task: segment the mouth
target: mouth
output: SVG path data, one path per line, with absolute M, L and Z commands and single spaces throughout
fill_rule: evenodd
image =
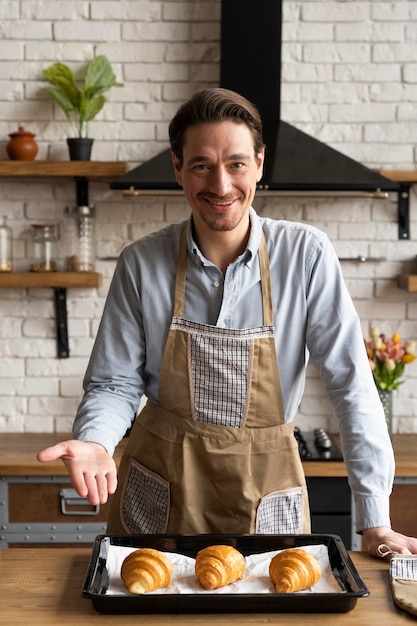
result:
M 236 198 L 230 199 L 218 199 L 204 196 L 206 197 L 201 198 L 208 204 L 209 204 L 211 209 L 218 211 L 223 211 L 230 210 L 238 200 Z

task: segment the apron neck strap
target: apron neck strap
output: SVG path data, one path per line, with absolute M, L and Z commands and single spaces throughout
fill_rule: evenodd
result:
M 262 294 L 263 312 L 263 322 L 265 326 L 274 326 L 273 316 L 272 297 L 272 292 L 270 272 L 269 257 L 265 237 L 262 229 L 258 254 L 260 269 Z
M 269 258 L 264 234 L 262 229 L 258 254 L 260 268 L 263 311 L 263 322 L 265 326 L 273 326 L 272 292 L 270 275 Z M 181 234 L 177 262 L 176 275 L 175 298 L 173 316 L 179 318 L 183 318 L 184 314 L 187 253 L 187 233 L 188 225 L 186 225 Z
M 180 238 L 176 272 L 175 298 L 174 305 L 173 317 L 183 318 L 185 305 L 185 291 L 186 273 L 187 251 L 187 232 L 188 226 L 186 225 L 183 230 Z

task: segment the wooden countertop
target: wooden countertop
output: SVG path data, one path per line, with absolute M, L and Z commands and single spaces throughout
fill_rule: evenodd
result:
M 54 475 L 59 476 L 67 475 L 66 469 L 61 461 L 44 464 L 38 462 L 36 458 L 37 452 L 44 448 L 55 444 L 71 437 L 68 433 L 43 434 L 39 433 L 8 433 L 0 435 L 0 476 L 17 476 L 21 475 L 42 476 Z M 396 461 L 396 477 L 417 477 L 417 434 L 408 434 L 406 435 L 394 435 L 392 439 Z M 310 461 L 302 463 L 306 476 L 347 476 L 344 462 Z M 119 463 L 125 444 L 124 440 L 118 447 L 115 454 L 116 463 Z
M 367 553 L 352 552 L 351 557 L 370 592 L 370 596 L 358 599 L 356 606 L 348 613 L 326 614 L 306 614 L 270 613 L 218 615 L 189 615 L 185 614 L 167 615 L 103 615 L 96 612 L 90 600 L 82 597 L 81 592 L 88 566 L 91 552 L 88 548 L 23 548 L 0 549 L 0 579 L 1 599 L 0 624 L 19 626 L 61 626 L 85 624 L 118 625 L 165 626 L 169 624 L 183 626 L 216 625 L 220 626 L 278 624 L 320 626 L 333 625 L 368 626 L 374 623 L 392 626 L 401 626 L 416 621 L 411 615 L 397 608 L 392 599 L 389 582 L 388 562 L 370 557 Z

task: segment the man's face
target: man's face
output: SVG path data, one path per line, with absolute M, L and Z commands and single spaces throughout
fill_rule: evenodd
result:
M 253 138 L 247 124 L 225 121 L 223 122 L 202 124 L 188 128 L 185 135 L 182 168 L 178 159 L 173 154 L 173 162 L 177 181 L 182 187 L 193 214 L 194 221 L 197 228 L 203 224 L 212 231 L 229 231 L 235 229 L 247 215 L 255 194 L 256 186 L 262 175 L 264 152 L 259 153 L 255 158 Z

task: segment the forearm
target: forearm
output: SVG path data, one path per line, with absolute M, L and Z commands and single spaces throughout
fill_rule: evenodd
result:
M 117 445 L 131 426 L 136 414 L 137 403 L 119 397 L 108 390 L 96 389 L 93 393 L 86 392 L 77 412 L 73 427 L 73 434 L 74 438 L 81 441 L 99 443 L 112 456 Z

